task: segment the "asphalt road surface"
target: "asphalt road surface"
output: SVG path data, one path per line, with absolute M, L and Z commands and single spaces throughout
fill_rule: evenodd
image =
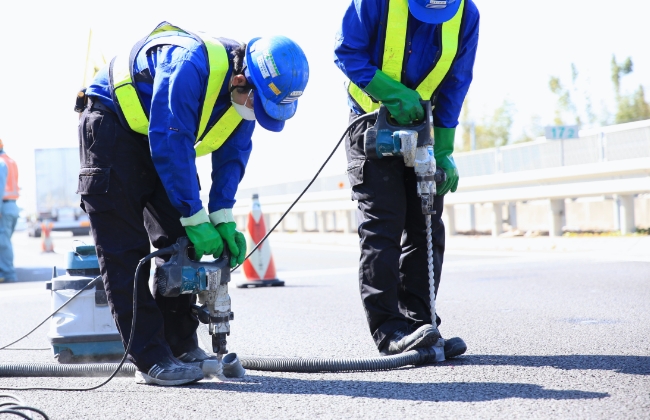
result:
M 650 418 L 650 253 L 635 251 L 634 256 L 617 246 L 600 252 L 471 250 L 450 246 L 443 270 L 443 279 L 438 298 L 438 310 L 443 320 L 440 330 L 445 337 L 462 336 L 470 347 L 465 356 L 439 364 L 379 372 L 319 374 L 248 372 L 244 380 L 224 382 L 213 381 L 172 388 L 137 385 L 132 378 L 117 378 L 99 390 L 87 392 L 11 392 L 55 419 L 196 419 L 396 418 L 403 419 L 455 418 Z M 273 253 L 280 278 L 287 282 L 284 288 L 230 289 L 234 313 L 228 349 L 241 355 L 321 357 L 366 357 L 378 354 L 369 334 L 358 292 L 357 273 L 358 252 L 353 240 L 327 244 L 308 243 L 271 236 Z M 53 264 L 61 267 L 74 238 L 92 244 L 90 237 L 73 238 L 54 233 L 55 254 L 40 254 L 40 241 L 18 231 L 14 239 L 19 282 L 0 285 L 0 346 L 21 336 L 50 313 L 50 296 L 43 283 L 50 278 Z M 99 378 L 0 378 L 0 386 L 26 386 L 85 387 L 102 382 Z M 14 350 L 0 352 L 0 363 L 27 362 L 55 363 L 49 350 Z M 14 348 L 48 348 L 47 324 Z M 233 282 L 243 281 L 241 274 L 234 274 Z

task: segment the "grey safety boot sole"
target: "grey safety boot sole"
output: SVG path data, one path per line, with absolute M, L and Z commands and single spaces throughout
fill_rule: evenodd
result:
M 164 386 L 173 386 L 187 384 L 196 382 L 204 378 L 188 379 L 184 379 L 168 380 L 160 379 L 152 377 L 145 373 L 138 371 L 135 372 L 136 383 L 141 384 L 152 384 Z
M 386 348 L 380 351 L 380 354 L 384 356 L 398 354 L 411 350 L 421 348 L 434 346 L 441 336 L 437 328 L 429 324 L 426 324 L 417 329 L 416 331 L 404 337 L 397 343 L 387 343 Z
M 467 345 L 461 338 L 457 337 L 453 337 L 445 341 L 444 349 L 445 359 L 453 358 L 461 355 L 465 353 L 467 349 Z

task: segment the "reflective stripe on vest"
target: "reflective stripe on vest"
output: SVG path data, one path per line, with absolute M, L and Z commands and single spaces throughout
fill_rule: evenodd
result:
M 17 165 L 14 160 L 9 157 L 6 153 L 2 153 L 0 156 L 5 163 L 8 169 L 7 174 L 7 178 L 3 198 L 5 200 L 16 200 L 19 198 L 18 175 L 18 170 Z
M 198 126 L 195 148 L 197 157 L 206 155 L 218 149 L 232 134 L 243 120 L 230 104 L 223 115 L 213 124 L 208 126 L 209 120 L 229 69 L 228 53 L 221 43 L 209 36 L 200 33 L 195 35 L 165 22 L 154 30 L 141 45 L 145 44 L 151 36 L 167 32 L 171 35 L 179 32 L 193 37 L 205 47 L 209 68 L 209 74 Z M 132 79 L 131 72 L 134 66 L 135 56 L 138 51 L 133 51 L 130 57 L 120 55 L 112 60 L 110 69 L 111 83 L 116 104 L 130 128 L 137 133 L 148 135 L 149 121 Z
M 389 0 L 383 59 L 381 70 L 394 80 L 401 82 L 406 41 L 407 28 L 409 13 L 407 0 Z M 461 0 L 459 9 L 452 19 L 442 24 L 440 53 L 433 69 L 415 89 L 423 99 L 427 100 L 431 99 L 449 71 L 458 52 L 459 40 L 464 9 L 464 0 Z M 360 88 L 350 81 L 348 85 L 348 92 L 357 104 L 367 113 L 377 110 L 380 104 L 376 102 Z

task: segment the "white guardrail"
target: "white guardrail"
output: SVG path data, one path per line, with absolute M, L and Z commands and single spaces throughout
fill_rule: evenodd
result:
M 552 236 L 561 235 L 564 222 L 564 199 L 594 196 L 617 196 L 620 207 L 618 214 L 621 231 L 625 234 L 634 231 L 634 195 L 650 192 L 650 120 L 599 129 L 597 134 L 585 131 L 586 137 L 564 142 L 561 147 L 564 152 L 563 163 L 547 151 L 551 148 L 558 148 L 559 142 L 551 141 L 517 145 L 459 154 L 457 161 L 462 176 L 457 192 L 445 196 L 445 211 L 449 234 L 456 234 L 454 205 L 492 203 L 493 212 L 492 235 L 502 234 L 502 208 L 504 204 L 532 200 L 549 200 L 549 232 Z M 349 185 L 344 189 L 306 193 L 279 228 L 283 231 L 356 232 L 356 203 L 351 201 Z M 299 194 L 265 195 L 263 186 L 260 190 L 260 203 L 267 218 L 267 228 L 274 224 Z M 245 219 L 250 211 L 252 202 L 250 197 L 239 198 L 233 211 L 241 228 L 245 227 Z M 484 172 L 473 176 L 462 175 L 472 171 L 472 162 L 481 162 L 493 161 L 496 165 L 476 165 L 473 172 Z M 579 144 L 584 146 L 584 157 L 580 159 L 576 157 Z M 510 162 L 505 156 L 519 156 L 520 163 Z M 521 156 L 533 156 L 544 149 L 545 155 L 526 159 Z M 527 170 L 508 171 L 508 168 L 527 168 Z M 566 153 L 567 145 L 575 156 Z

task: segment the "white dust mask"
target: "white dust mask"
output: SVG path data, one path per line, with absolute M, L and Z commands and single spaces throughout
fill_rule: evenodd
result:
M 232 98 L 232 92 L 231 95 L 231 102 L 237 113 L 245 120 L 252 121 L 256 120 L 254 109 L 248 108 L 245 104 L 243 105 L 236 103 Z M 253 91 L 251 89 L 245 102 L 246 103 L 248 102 L 249 98 Z

